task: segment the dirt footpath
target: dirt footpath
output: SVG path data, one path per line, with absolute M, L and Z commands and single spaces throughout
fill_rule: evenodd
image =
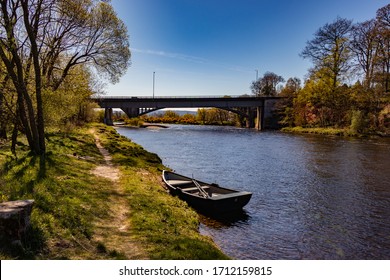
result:
M 147 259 L 146 254 L 131 234 L 131 226 L 129 222 L 129 215 L 130 211 L 127 200 L 125 190 L 120 184 L 121 171 L 112 163 L 112 158 L 108 151 L 103 147 L 97 133 L 93 130 L 90 131 L 94 135 L 96 145 L 100 152 L 104 156 L 105 163 L 98 166 L 92 171 L 93 174 L 107 179 L 112 182 L 112 192 L 109 197 L 110 213 L 108 218 L 100 219 L 96 224 L 96 230 L 94 236 L 95 240 L 102 243 L 108 252 L 115 251 L 123 255 L 128 259 Z

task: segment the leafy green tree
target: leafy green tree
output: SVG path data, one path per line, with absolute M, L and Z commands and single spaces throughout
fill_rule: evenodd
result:
M 282 89 L 280 93 L 280 97 L 285 97 L 279 101 L 276 106 L 276 109 L 280 117 L 281 117 L 280 124 L 284 125 L 293 126 L 294 124 L 294 99 L 296 99 L 301 89 L 301 79 L 294 77 L 296 78 L 289 78 L 286 83 L 286 84 Z
M 21 131 L 25 134 L 32 152 L 41 155 L 45 153 L 45 118 L 44 97 L 45 93 L 54 94 L 59 89 L 73 69 L 79 65 L 84 64 L 94 68 L 97 72 L 114 82 L 122 75 L 129 65 L 130 55 L 127 31 L 125 25 L 116 15 L 108 1 L 75 0 L 3 0 L 0 7 L 0 57 L 5 66 L 14 90 L 17 94 L 17 103 L 16 114 L 21 127 Z
M 92 102 L 88 99 L 95 91 L 93 83 L 92 84 L 93 79 L 92 75 L 85 65 L 79 65 L 71 69 L 71 70 L 61 85 L 56 91 L 48 90 L 44 91 L 43 96 L 44 113 L 46 126 L 56 127 L 60 127 L 64 125 L 75 124 L 80 124 L 92 118 L 92 114 L 91 110 Z

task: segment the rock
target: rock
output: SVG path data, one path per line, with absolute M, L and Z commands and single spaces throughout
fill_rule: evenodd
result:
M 11 201 L 0 203 L 0 236 L 8 238 L 12 240 L 20 240 L 28 228 L 30 224 L 30 217 L 34 201 L 35 200 L 19 200 L 17 201 Z

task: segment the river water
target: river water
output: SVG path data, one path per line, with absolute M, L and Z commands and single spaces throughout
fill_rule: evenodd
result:
M 141 145 L 147 150 L 158 154 L 162 159 L 164 164 L 179 173 L 208 182 L 214 182 L 226 187 L 253 192 L 252 198 L 239 217 L 219 220 L 212 219 L 201 216 L 200 232 L 211 237 L 226 254 L 236 259 L 390 259 L 390 139 L 350 139 L 326 136 L 294 135 L 277 132 L 259 132 L 252 130 L 229 127 L 171 125 L 166 129 L 143 129 L 117 128 L 118 132 Z

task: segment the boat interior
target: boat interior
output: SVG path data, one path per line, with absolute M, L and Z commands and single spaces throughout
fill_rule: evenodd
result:
M 168 184 L 176 188 L 178 188 L 185 192 L 196 195 L 206 196 L 210 197 L 214 197 L 218 196 L 222 194 L 229 194 L 233 192 L 235 192 L 234 191 L 218 187 L 217 185 L 213 184 L 206 184 L 202 182 L 199 182 L 195 180 L 188 179 L 188 180 L 183 179 L 177 180 L 179 179 L 174 179 L 170 180 L 166 180 Z

